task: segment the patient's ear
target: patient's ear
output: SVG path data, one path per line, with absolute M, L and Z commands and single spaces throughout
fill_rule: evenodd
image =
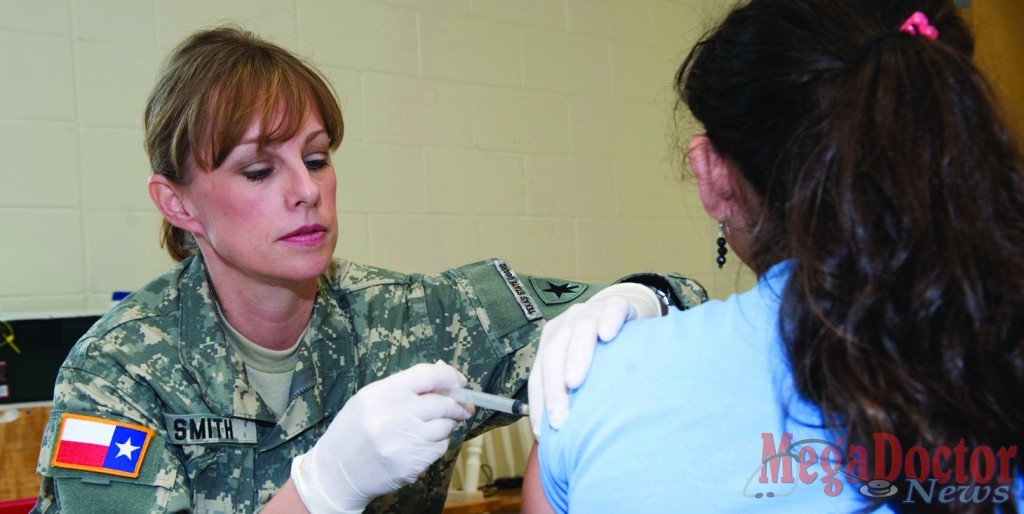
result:
M 733 223 L 744 223 L 747 218 L 747 202 L 742 186 L 745 182 L 736 165 L 719 151 L 704 133 L 691 138 L 687 155 L 691 170 L 697 182 L 700 197 L 706 211 L 711 217 L 720 222 Z
M 202 233 L 202 224 L 197 220 L 182 193 L 180 186 L 169 181 L 165 176 L 158 174 L 152 174 L 148 181 L 148 191 L 151 199 L 163 216 L 171 225 L 193 233 Z

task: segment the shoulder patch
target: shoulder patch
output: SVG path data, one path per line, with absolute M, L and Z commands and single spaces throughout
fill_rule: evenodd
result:
M 138 477 L 144 457 L 154 434 L 153 430 L 140 425 L 69 413 L 63 413 L 51 463 L 55 467 L 75 469 L 132 478 Z
M 565 303 L 575 300 L 587 290 L 588 285 L 582 283 L 550 278 L 540 277 L 530 277 L 529 279 L 536 292 L 539 297 L 545 304 L 550 305 Z

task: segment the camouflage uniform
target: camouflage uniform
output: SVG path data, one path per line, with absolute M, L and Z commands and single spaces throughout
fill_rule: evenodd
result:
M 359 388 L 417 363 L 445 360 L 466 375 L 469 387 L 507 396 L 526 397 L 525 385 L 542 323 L 537 323 L 592 295 L 600 286 L 536 277 L 516 277 L 503 261 L 482 261 L 434 276 L 408 275 L 336 260 L 322 276 L 306 342 L 300 345 L 288 407 L 278 419 L 248 382 L 243 362 L 227 343 L 216 314 L 202 257 L 191 257 L 129 297 L 99 320 L 73 349 L 60 369 L 54 392 L 54 408 L 43 439 L 37 471 L 44 476 L 35 512 L 171 512 L 186 511 L 243 513 L 256 511 L 288 480 L 291 458 L 310 450 L 343 405 Z M 149 427 L 155 431 L 142 459 L 137 479 L 50 465 L 62 417 L 67 412 Z M 467 437 L 515 420 L 480 408 L 475 418 L 455 429 L 449 451 L 413 484 L 372 502 L 365 512 L 422 513 L 441 512 L 459 447 Z M 683 277 L 648 274 L 626 277 L 632 281 L 663 281 L 677 306 L 691 306 L 706 299 L 702 287 Z

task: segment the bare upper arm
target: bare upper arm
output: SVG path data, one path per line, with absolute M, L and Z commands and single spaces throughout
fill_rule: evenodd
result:
M 544 492 L 541 483 L 539 461 L 537 454 L 537 445 L 535 442 L 528 459 L 523 481 L 521 511 L 522 514 L 554 514 L 554 511 L 550 505 Z

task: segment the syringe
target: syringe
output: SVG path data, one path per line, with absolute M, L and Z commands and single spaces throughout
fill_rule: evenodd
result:
M 448 390 L 439 392 L 459 402 L 471 404 L 476 406 L 511 414 L 522 415 L 529 415 L 529 408 L 528 404 L 520 400 L 500 396 L 462 388 L 453 388 Z

